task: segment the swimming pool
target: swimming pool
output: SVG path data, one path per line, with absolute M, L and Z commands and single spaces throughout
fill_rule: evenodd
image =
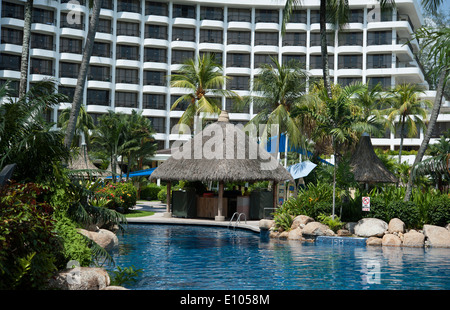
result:
M 450 249 L 429 248 L 425 249 L 414 248 L 374 247 L 351 245 L 318 244 L 295 241 L 276 241 L 260 237 L 257 233 L 236 229 L 213 227 L 181 225 L 149 225 L 129 224 L 126 233 L 119 237 L 120 247 L 113 255 L 116 265 L 123 267 L 133 266 L 144 270 L 137 282 L 128 288 L 135 290 L 316 290 L 388 290 L 392 289 L 411 290 L 419 289 L 428 290 L 450 290 Z

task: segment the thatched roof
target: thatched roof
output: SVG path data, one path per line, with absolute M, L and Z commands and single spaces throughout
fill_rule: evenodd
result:
M 203 131 L 197 134 L 178 148 L 173 148 L 171 157 L 164 162 L 152 173 L 151 178 L 172 181 L 184 180 L 191 181 L 219 181 L 230 182 L 271 180 L 281 182 L 289 180 L 293 181 L 292 176 L 277 160 L 261 147 L 240 128 L 230 123 L 227 112 L 223 111 L 219 117 L 218 121 L 205 127 Z
M 77 157 L 71 161 L 69 166 L 67 167 L 71 170 L 81 170 L 80 174 L 84 176 L 90 175 L 94 175 L 98 176 L 102 174 L 98 170 L 98 169 L 92 162 L 89 158 L 87 152 L 86 145 L 84 144 L 80 147 L 80 151 Z M 93 170 L 95 171 L 90 171 L 88 172 L 83 170 Z
M 370 137 L 367 135 L 363 135 L 360 139 L 355 151 L 351 159 L 350 164 L 356 180 L 357 182 L 370 183 L 393 183 L 397 182 L 397 178 L 385 167 L 383 163 L 378 157 L 374 151 L 371 141 Z

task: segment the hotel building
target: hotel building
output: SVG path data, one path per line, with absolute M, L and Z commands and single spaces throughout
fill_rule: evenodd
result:
M 184 60 L 205 53 L 214 53 L 222 63 L 225 75 L 232 78 L 226 87 L 242 95 L 250 95 L 251 81 L 258 73 L 260 63 L 270 63 L 270 56 L 282 62 L 295 58 L 304 63 L 311 76 L 318 77 L 322 76 L 319 24 L 319 0 L 303 0 L 301 9 L 293 13 L 285 35 L 281 36 L 281 21 L 285 0 L 231 0 L 225 1 L 209 0 L 159 1 L 137 0 L 103 0 L 101 12 L 83 100 L 88 112 L 96 120 L 109 109 L 126 113 L 137 108 L 152 121 L 160 149 L 167 148 L 180 136 L 170 134 L 172 126 L 178 122 L 185 106 L 181 103 L 175 110 L 171 110 L 172 104 L 183 92 L 169 86 L 168 76 L 176 71 Z M 331 80 L 344 85 L 356 81 L 372 84 L 380 83 L 387 88 L 406 82 L 428 86 L 422 69 L 416 58 L 419 46 L 416 40 L 410 41 L 412 33 L 423 24 L 418 0 L 396 0 L 396 9 L 379 12 L 376 0 L 350 0 L 350 23 L 340 32 L 329 29 L 328 46 Z M 28 82 L 32 84 L 45 78 L 54 77 L 59 81 L 59 91 L 72 97 L 75 87 L 88 28 L 88 0 L 34 0 Z M 10 79 L 16 88 L 19 84 L 25 0 L 1 0 L 0 84 Z M 229 99 L 221 98 L 222 106 L 230 112 L 230 121 L 246 123 L 258 112 L 253 106 L 237 111 Z M 441 110 L 433 139 L 450 128 L 450 105 L 447 101 Z M 385 137 L 371 140 L 375 146 L 396 150 L 400 141 L 398 132 L 386 132 Z M 405 149 L 418 149 L 424 132 L 420 132 L 417 137 L 404 139 Z M 61 110 L 71 105 L 66 103 L 56 107 L 46 117 L 55 122 Z M 435 92 L 427 91 L 425 97 L 433 101 Z

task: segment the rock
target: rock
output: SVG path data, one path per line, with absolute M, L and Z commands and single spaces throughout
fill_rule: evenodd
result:
M 340 229 L 337 231 L 337 235 L 340 236 L 351 236 L 351 234 L 349 230 L 344 229 Z
M 106 250 L 108 251 L 114 249 L 118 246 L 118 239 L 116 235 L 112 232 L 108 230 L 104 229 L 100 229 L 97 231 L 90 231 L 82 229 L 78 229 L 79 232 L 98 244 L 100 246 Z
M 298 228 L 292 229 L 288 232 L 288 239 L 293 240 L 301 240 L 302 238 L 302 229 L 300 227 L 296 227 Z
M 278 237 L 280 233 L 276 231 L 270 231 L 269 236 L 269 238 L 278 238 Z
M 108 274 L 105 270 L 101 268 L 81 267 L 70 269 L 66 269 L 60 272 L 50 279 L 49 284 L 49 289 L 68 290 L 98 290 L 103 289 L 109 286 L 110 282 L 110 278 Z
M 450 247 L 450 231 L 443 227 L 432 225 L 424 225 L 423 230 L 424 234 L 427 239 L 429 245 L 433 247 Z
M 379 219 L 373 218 L 364 218 L 359 221 L 355 227 L 355 234 L 361 237 L 371 237 L 375 236 L 378 237 L 382 237 L 388 228 L 388 224 L 384 221 Z
M 388 232 L 391 233 L 404 233 L 405 231 L 405 223 L 399 219 L 398 218 L 395 218 L 391 219 L 388 225 Z
M 344 228 L 348 230 L 352 235 L 353 233 L 354 235 L 355 231 L 354 229 L 357 224 L 357 222 L 349 222 L 345 224 Z
M 302 234 L 307 235 L 311 235 L 318 236 L 323 235 L 327 236 L 331 236 L 335 235 L 333 231 L 326 225 L 319 222 L 308 222 L 303 229 Z
M 369 237 L 366 241 L 366 245 L 371 246 L 381 246 L 382 244 L 382 239 L 378 237 Z
M 382 239 L 382 246 L 401 246 L 402 242 L 400 238 L 397 236 L 393 234 L 385 234 Z
M 100 290 L 128 290 L 128 289 L 121 286 L 109 286 L 107 287 L 106 287 Z
M 275 224 L 275 222 L 274 220 L 262 219 L 261 219 L 259 223 L 259 228 L 262 229 L 268 230 L 272 228 Z
M 450 223 L 446 225 L 445 228 L 450 231 Z
M 314 222 L 314 219 L 308 216 L 304 215 L 299 215 L 293 219 L 293 222 L 291 226 L 291 229 L 295 229 L 299 227 L 303 228 L 304 226 L 305 225 L 311 222 Z
M 421 233 L 418 232 L 414 230 L 410 230 L 410 231 L 404 234 L 403 237 L 403 246 L 410 247 L 423 247 L 424 245 L 425 236 Z
M 278 236 L 279 239 L 287 239 L 289 235 L 289 232 L 288 231 L 285 231 L 281 232 Z

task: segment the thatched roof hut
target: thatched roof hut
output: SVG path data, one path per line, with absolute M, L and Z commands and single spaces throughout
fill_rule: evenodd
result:
M 219 181 L 219 202 L 223 188 L 223 184 L 227 182 L 260 181 L 266 180 L 273 181 L 275 185 L 280 182 L 293 181 L 291 174 L 271 155 L 266 151 L 253 139 L 237 126 L 229 122 L 228 113 L 223 110 L 217 122 L 207 126 L 199 133 L 179 147 L 172 149 L 172 156 L 160 165 L 151 175 L 151 179 L 159 179 L 170 182 L 182 180 L 193 181 Z
M 79 153 L 77 157 L 71 161 L 68 167 L 70 170 L 79 171 L 79 174 L 84 177 L 95 176 L 101 176 L 102 174 L 99 170 L 92 162 L 89 158 L 87 153 L 87 149 L 85 144 L 83 144 L 80 148 L 80 149 Z
M 351 159 L 350 164 L 356 180 L 357 182 L 368 183 L 393 183 L 397 182 L 397 178 L 384 166 L 383 162 L 379 159 L 374 150 L 369 136 L 365 134 L 361 136 L 361 137 L 354 153 Z

